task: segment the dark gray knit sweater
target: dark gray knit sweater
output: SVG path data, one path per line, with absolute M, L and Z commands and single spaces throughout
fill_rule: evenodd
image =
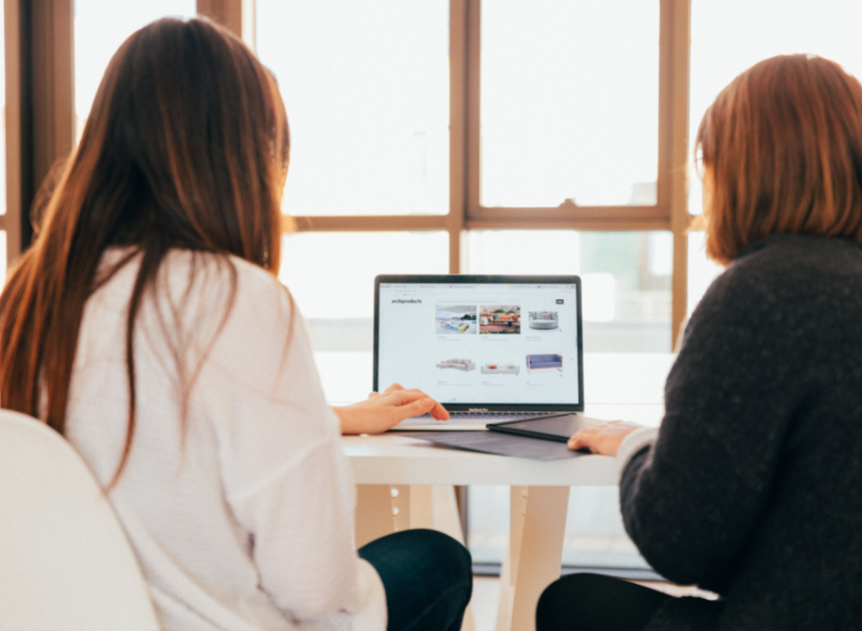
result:
M 649 563 L 667 579 L 682 584 L 695 584 L 720 594 L 723 600 L 676 599 L 659 610 L 648 629 L 717 629 L 737 631 L 862 629 L 862 247 L 848 240 L 803 236 L 775 235 L 746 248 L 709 289 L 687 325 L 683 346 L 666 382 L 666 413 L 656 443 L 630 460 L 621 480 L 621 507 L 627 531 Z

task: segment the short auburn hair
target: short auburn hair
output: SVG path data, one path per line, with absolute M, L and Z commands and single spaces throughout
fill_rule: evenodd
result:
M 712 199 L 705 211 L 708 256 L 727 265 L 744 246 L 776 233 L 807 234 L 849 238 L 862 243 L 862 84 L 836 63 L 815 55 L 780 55 L 760 62 L 740 74 L 720 93 L 701 121 L 694 149 L 703 161 L 703 173 L 712 186 Z

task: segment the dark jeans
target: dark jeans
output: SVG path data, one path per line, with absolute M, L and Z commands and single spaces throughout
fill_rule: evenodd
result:
M 388 631 L 459 631 L 465 609 L 470 600 L 472 589 L 472 563 L 470 555 L 464 546 L 445 534 L 431 530 L 418 529 L 398 532 L 373 541 L 359 549 L 358 554 L 374 566 L 381 578 L 386 592 L 388 615 Z
M 673 597 L 649 588 L 608 576 L 582 573 L 562 577 L 546 588 L 539 600 L 536 617 L 536 631 L 639 631 L 644 629 L 661 605 Z

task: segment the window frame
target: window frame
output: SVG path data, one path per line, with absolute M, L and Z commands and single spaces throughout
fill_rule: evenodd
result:
M 669 195 L 671 125 L 667 115 L 671 93 L 672 69 L 661 43 L 669 41 L 669 21 L 664 19 L 669 9 L 667 0 L 660 2 L 659 65 L 659 83 L 658 160 L 656 205 L 609 205 L 593 206 L 576 204 L 567 199 L 556 207 L 509 207 L 503 206 L 487 207 L 481 204 L 481 49 L 481 0 L 470 0 L 467 11 L 468 34 L 468 101 L 467 106 L 471 123 L 468 128 L 467 149 L 468 156 L 467 195 L 467 216 L 480 225 L 484 222 L 498 220 L 519 219 L 526 221 L 544 221 L 573 223 L 588 229 L 597 224 L 614 229 L 613 224 L 620 222 L 636 222 L 648 229 L 668 230 L 671 215 Z
M 4 35 L 6 79 L 6 159 L 7 213 L 0 216 L 0 229 L 7 232 L 7 270 L 29 245 L 32 234 L 30 219 L 30 206 L 41 183 L 55 162 L 68 156 L 74 146 L 75 119 L 74 106 L 74 0 L 5 0 L 4 5 Z
M 336 232 L 446 230 L 449 234 L 449 273 L 462 273 L 466 232 L 472 230 L 534 229 L 538 230 L 557 229 L 603 231 L 668 231 L 673 234 L 672 337 L 674 350 L 686 315 L 687 295 L 688 232 L 692 217 L 688 210 L 688 127 L 691 0 L 660 0 L 659 71 L 659 123 L 657 201 L 655 206 L 578 206 L 566 201 L 557 208 L 487 208 L 480 205 L 480 136 L 481 0 L 450 0 L 450 203 L 447 215 L 428 215 L 294 216 L 284 218 L 284 231 Z
M 481 0 L 450 0 L 450 184 L 448 213 L 440 215 L 285 216 L 282 226 L 284 231 L 310 232 L 446 231 L 449 238 L 448 268 L 450 273 L 464 272 L 466 233 L 471 230 L 524 230 L 634 231 L 659 230 L 673 233 L 672 338 L 674 347 L 687 312 L 688 233 L 692 218 L 688 210 L 688 130 L 691 0 L 659 0 L 660 20 L 659 47 L 659 95 L 657 200 L 654 206 L 578 206 L 568 201 L 555 208 L 488 208 L 480 205 L 480 140 Z M 38 186 L 54 161 L 67 155 L 74 145 L 74 0 L 6 0 L 5 5 L 7 172 L 7 214 L 0 217 L 0 230 L 7 230 L 8 260 L 11 264 L 30 242 L 29 208 Z M 197 0 L 197 12 L 225 25 L 255 48 L 255 0 Z

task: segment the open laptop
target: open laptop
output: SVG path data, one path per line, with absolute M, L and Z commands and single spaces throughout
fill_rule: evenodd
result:
M 394 383 L 422 390 L 443 404 L 450 414 L 450 421 L 436 421 L 429 415 L 406 420 L 393 429 L 403 431 L 482 430 L 487 423 L 583 411 L 583 358 L 580 278 L 576 276 L 437 275 L 386 275 L 375 278 L 374 365 L 374 391 L 379 391 Z

